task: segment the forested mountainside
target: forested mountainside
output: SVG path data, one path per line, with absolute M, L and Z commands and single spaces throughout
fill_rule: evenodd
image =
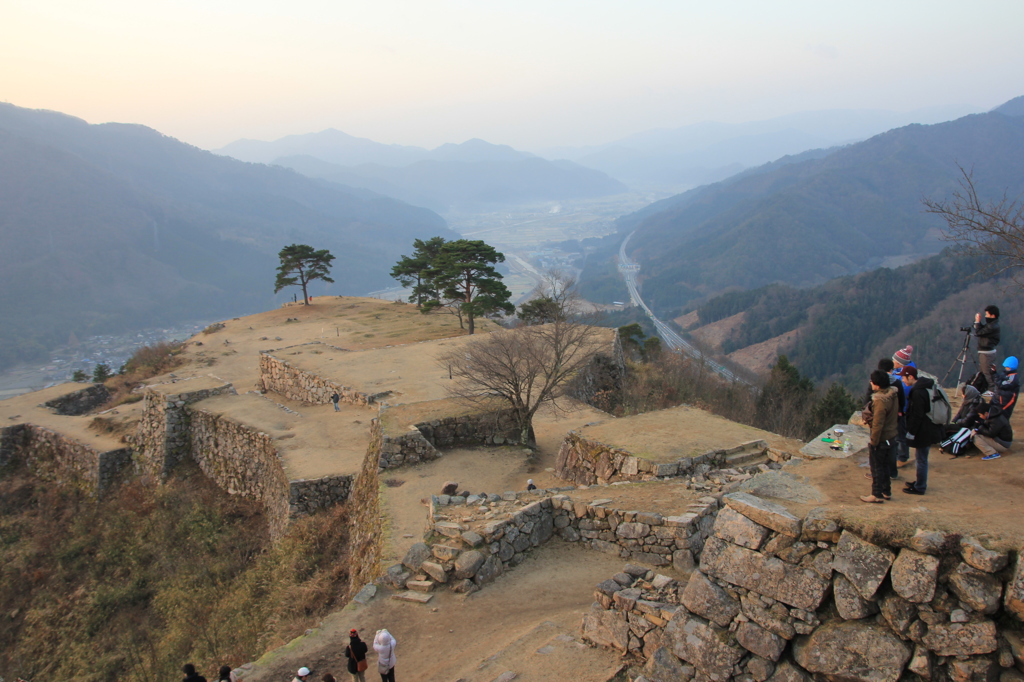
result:
M 945 198 L 959 180 L 958 164 L 972 170 L 977 184 L 987 196 L 1016 195 L 1024 190 L 1024 119 L 1009 108 L 929 126 L 915 125 L 893 130 L 818 158 L 775 163 L 684 194 L 620 219 L 620 232 L 636 231 L 628 246 L 631 256 L 641 264 L 643 296 L 655 310 L 668 310 L 733 287 L 750 288 L 778 282 L 804 287 L 884 265 L 896 265 L 940 251 L 945 245 L 941 238 L 942 220 L 923 211 L 922 198 Z
M 914 346 L 914 359 L 919 366 L 942 378 L 952 364 L 965 338 L 958 328 L 970 325 L 987 304 L 997 304 L 1001 310 L 1002 341 L 1000 359 L 1011 354 L 1024 355 L 1024 301 L 1006 276 L 986 276 L 980 257 L 949 249 L 940 254 L 897 269 L 881 268 L 857 275 L 837 278 L 819 286 L 801 289 L 779 284 L 717 296 L 696 309 L 698 320 L 687 327 L 700 338 L 700 328 L 717 323 L 728 328 L 715 349 L 736 359 L 743 359 L 745 349 L 779 339 L 770 357 L 785 353 L 802 373 L 816 380 L 840 380 L 852 387 L 859 387 L 880 358 L 887 357 L 908 344 Z
M 283 168 L 246 163 L 200 150 L 140 125 L 109 124 L 93 125 L 67 115 L 0 104 L 0 286 L 5 294 L 0 301 L 0 367 L 45 356 L 43 350 L 66 341 L 71 333 L 80 336 L 192 319 L 229 317 L 274 306 L 273 276 L 278 250 L 287 243 L 302 242 L 333 251 L 335 285 L 328 289 L 316 287 L 313 293 L 361 294 L 391 284 L 388 269 L 413 239 L 441 235 L 455 237 L 438 214 L 369 192 L 311 179 Z

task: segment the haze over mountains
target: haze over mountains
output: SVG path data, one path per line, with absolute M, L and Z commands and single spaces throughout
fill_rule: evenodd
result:
M 287 243 L 306 241 L 335 254 L 333 293 L 361 294 L 391 284 L 387 270 L 416 237 L 455 236 L 438 214 L 363 190 L 311 179 L 287 169 L 240 162 L 189 146 L 141 125 L 109 124 L 93 125 L 67 115 L 0 104 L 0 288 L 5 294 L 0 300 L 0 366 L 40 356 L 42 350 L 78 335 L 164 324 L 177 320 L 231 316 L 274 306 L 273 279 L 277 251 Z
M 449 143 L 432 150 L 416 147 L 382 144 L 348 135 L 338 130 L 329 129 L 318 133 L 290 136 L 271 142 L 240 140 L 216 151 L 241 160 L 281 165 L 310 176 L 370 190 L 442 212 L 456 206 L 462 208 L 486 205 L 504 205 L 606 196 L 625 192 L 628 187 L 601 172 L 567 161 L 549 161 L 504 145 L 495 145 L 475 138 L 460 144 Z
M 644 301 L 661 311 L 677 309 L 692 300 L 732 288 L 752 288 L 778 281 L 803 286 L 885 265 L 895 266 L 939 251 L 947 244 L 941 240 L 942 220 L 923 211 L 922 197 L 944 198 L 957 184 L 959 164 L 972 169 L 977 184 L 987 196 L 1017 195 L 1024 191 L 1024 116 L 1013 115 L 1020 107 L 1017 99 L 989 113 L 973 115 L 942 124 L 906 126 L 831 152 L 818 151 L 778 161 L 662 201 L 618 221 L 621 233 L 637 230 L 627 249 L 642 267 Z M 595 265 L 584 278 L 610 276 Z
M 849 144 L 894 128 L 914 123 L 927 124 L 950 120 L 977 111 L 968 106 L 952 106 L 907 112 L 876 110 L 830 110 L 801 112 L 771 119 L 732 124 L 708 121 L 672 129 L 660 129 L 642 132 L 602 145 L 583 147 L 563 147 L 544 150 L 540 153 L 547 158 L 564 158 L 604 172 L 633 186 L 695 186 L 718 181 L 749 167 L 756 166 L 807 150 Z

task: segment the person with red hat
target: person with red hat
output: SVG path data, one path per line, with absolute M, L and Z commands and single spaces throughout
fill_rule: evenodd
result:
M 349 634 L 350 642 L 345 651 L 345 655 L 347 659 L 347 667 L 348 671 L 352 676 L 354 682 L 365 682 L 365 678 L 364 671 L 368 668 L 368 663 L 366 659 L 368 648 L 367 644 L 362 641 L 356 629 L 351 629 Z

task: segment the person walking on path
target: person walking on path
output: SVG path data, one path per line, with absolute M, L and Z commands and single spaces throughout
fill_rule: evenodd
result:
M 928 377 L 920 376 L 917 367 L 904 367 L 902 374 L 904 383 L 909 389 L 906 406 L 907 432 L 908 447 L 915 447 L 916 471 L 916 480 L 905 485 L 903 492 L 910 494 L 924 495 L 927 488 L 929 450 L 931 445 L 941 442 L 945 435 L 944 425 L 935 423 L 928 417 L 932 407 L 929 390 L 935 387 L 935 381 Z
M 182 666 L 182 671 L 185 676 L 182 682 L 207 682 L 207 678 L 205 676 L 198 674 L 194 665 L 190 663 Z
M 330 398 L 333 403 L 335 412 L 340 412 L 339 404 L 340 400 L 340 395 L 335 391 Z
M 982 461 L 988 461 L 999 459 L 1001 455 L 1007 453 L 1013 439 L 1013 433 L 1010 423 L 1003 410 L 997 405 L 992 405 L 984 422 L 975 429 L 974 444 L 983 454 Z
M 881 503 L 887 499 L 891 499 L 890 454 L 897 434 L 897 388 L 891 385 L 889 377 L 884 370 L 876 369 L 870 376 L 872 395 L 870 416 L 869 459 L 872 482 L 872 490 L 870 495 L 860 497 L 862 501 L 870 503 Z
M 368 666 L 366 658 L 368 647 L 360 638 L 356 629 L 352 629 L 349 634 L 350 642 L 345 651 L 348 672 L 352 675 L 353 682 L 365 682 L 365 677 L 364 672 Z
M 984 322 L 980 313 L 975 315 L 974 334 L 978 340 L 978 350 L 979 366 L 987 381 L 988 389 L 992 390 L 995 385 L 995 356 L 997 347 L 1000 340 L 999 315 L 999 308 L 994 305 L 989 305 L 984 310 Z
M 397 643 L 394 637 L 385 629 L 377 630 L 373 643 L 373 647 L 378 657 L 377 668 L 383 682 L 395 682 L 395 669 L 396 661 L 395 648 Z

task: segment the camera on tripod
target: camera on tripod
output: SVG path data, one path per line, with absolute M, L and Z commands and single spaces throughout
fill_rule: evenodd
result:
M 964 332 L 972 332 L 973 328 L 969 326 L 965 326 L 967 327 L 961 327 L 960 326 L 959 331 Z

